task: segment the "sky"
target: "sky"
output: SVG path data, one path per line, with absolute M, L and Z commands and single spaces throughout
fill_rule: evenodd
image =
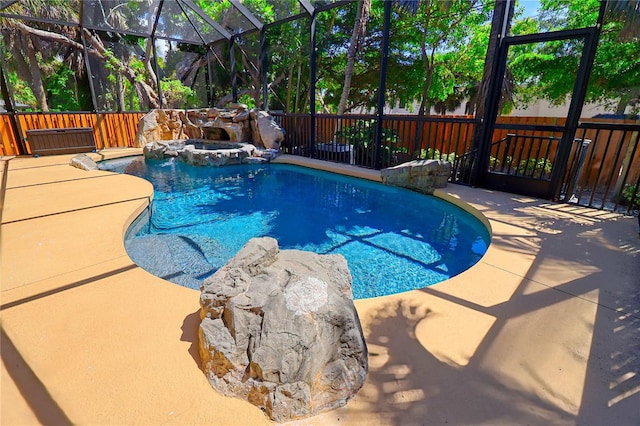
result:
M 518 3 L 521 6 L 525 8 L 524 16 L 532 16 L 536 15 L 537 11 L 538 8 L 540 3 L 539 0 L 519 0 Z

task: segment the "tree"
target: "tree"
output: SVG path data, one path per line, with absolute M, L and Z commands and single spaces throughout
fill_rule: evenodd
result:
M 619 0 L 614 2 L 608 3 L 607 19 L 624 23 L 620 31 L 619 38 L 623 40 L 631 41 L 640 39 L 640 0 Z
M 513 16 L 515 12 L 515 2 L 508 3 L 504 0 L 496 0 L 494 7 L 489 34 L 482 78 L 478 86 L 476 96 L 472 101 L 475 106 L 475 116 L 484 118 L 486 101 L 489 95 L 489 88 L 490 80 L 493 75 L 493 69 L 500 41 L 500 35 L 503 30 L 503 24 L 506 22 L 506 27 L 504 28 L 505 34 L 509 33 Z M 482 130 L 482 126 L 475 126 L 473 140 L 478 142 Z M 506 21 L 504 18 L 506 14 Z
M 64 58 L 67 65 L 74 73 L 76 81 L 82 81 L 86 83 L 80 91 L 80 84 L 74 88 L 74 93 L 86 92 L 88 85 L 84 72 L 85 66 L 79 27 L 40 23 L 33 21 L 25 21 L 9 18 L 1 18 L 3 29 L 3 38 L 12 56 L 13 64 L 19 76 L 29 82 L 41 111 L 48 111 L 47 91 L 44 83 L 46 78 L 60 83 L 60 79 L 52 79 L 52 74 L 43 75 L 43 71 L 48 72 L 57 69 L 52 61 L 59 57 Z M 131 65 L 132 60 L 131 56 L 122 56 L 107 47 L 107 42 L 102 38 L 106 35 L 83 29 L 89 47 L 87 53 L 118 75 L 126 79 L 135 90 L 137 96 L 146 107 L 160 107 L 153 76 L 145 76 Z M 36 16 L 54 21 L 78 22 L 79 5 L 77 1 L 55 0 L 34 0 L 27 2 L 17 2 L 11 12 L 18 15 Z M 118 12 L 111 11 L 105 21 L 113 22 L 118 20 Z M 149 59 L 150 55 L 146 56 L 142 69 L 150 70 Z M 119 94 L 123 92 L 121 85 L 113 91 Z M 122 37 L 115 34 L 116 39 Z
M 345 111 L 350 88 L 353 75 L 355 58 L 366 32 L 366 28 L 371 6 L 371 0 L 359 0 L 357 12 L 354 22 L 354 26 L 347 54 L 347 60 L 345 70 L 345 78 L 342 92 L 338 106 L 337 113 L 338 115 L 342 115 Z
M 629 106 L 637 111 L 640 92 L 640 42 L 636 31 L 629 28 L 629 23 L 637 19 L 638 11 L 630 13 L 631 4 L 637 5 L 637 2 L 613 2 L 613 8 L 609 12 L 601 30 L 600 38 L 585 101 L 614 108 L 621 115 Z M 555 105 L 564 104 L 572 92 L 582 48 L 582 43 L 571 40 L 529 46 L 510 61 L 519 89 L 515 94 L 521 103 L 527 103 L 540 99 L 545 99 Z M 541 31 L 552 31 L 561 29 L 586 27 L 595 25 L 600 4 L 599 0 L 586 0 L 582 2 L 566 2 L 558 0 L 542 0 L 541 5 L 542 13 L 538 22 Z
M 38 108 L 46 112 L 49 108 L 41 65 L 45 62 L 46 58 L 52 58 L 56 56 L 56 47 L 51 44 L 43 44 L 41 39 L 29 31 L 28 27 L 22 22 L 14 19 L 0 18 L 3 39 L 8 49 L 12 54 L 11 59 L 17 73 L 20 78 L 28 82 L 37 101 Z M 77 10 L 72 2 L 66 2 L 62 0 L 53 0 L 45 4 L 44 0 L 34 0 L 34 1 L 16 4 L 13 13 L 31 16 L 36 15 L 49 20 L 64 20 L 71 21 L 77 17 Z M 77 34 L 76 28 L 57 25 L 51 29 L 67 37 L 74 38 Z

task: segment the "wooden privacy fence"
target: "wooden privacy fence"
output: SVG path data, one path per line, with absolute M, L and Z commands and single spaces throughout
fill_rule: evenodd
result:
M 11 114 L 0 114 L 0 135 L 2 139 L 0 150 L 2 155 L 19 155 L 21 151 L 19 147 L 23 140 L 26 150 L 26 154 L 32 154 L 33 150 L 29 143 L 27 131 L 35 130 L 81 128 L 91 128 L 92 130 L 97 149 L 135 146 L 135 137 L 139 120 L 144 116 L 145 112 L 121 112 L 117 113 L 103 112 L 98 113 L 82 112 L 72 113 L 15 113 L 20 140 L 16 138 L 11 125 Z

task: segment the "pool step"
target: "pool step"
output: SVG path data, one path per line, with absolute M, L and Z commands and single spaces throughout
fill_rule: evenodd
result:
M 199 290 L 201 280 L 213 273 L 216 268 L 207 260 L 203 251 L 193 240 L 185 236 L 169 234 L 160 234 L 158 235 L 146 235 L 127 240 L 125 244 L 128 254 L 136 264 L 154 275 L 183 286 Z

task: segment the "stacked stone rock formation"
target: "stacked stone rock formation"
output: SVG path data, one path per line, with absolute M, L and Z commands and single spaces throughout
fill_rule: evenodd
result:
M 345 258 L 339 255 L 323 255 L 295 250 L 280 251 L 274 239 L 266 237 L 252 240 L 225 266 L 204 282 L 201 288 L 201 317 L 199 346 L 203 369 L 213 387 L 226 395 L 242 398 L 263 409 L 272 420 L 283 422 L 306 417 L 344 405 L 364 384 L 367 371 L 367 351 L 351 292 L 351 277 Z
M 184 111 L 167 109 L 161 110 L 153 110 L 140 119 L 136 136 L 137 145 L 142 147 L 151 142 L 193 139 L 203 139 L 250 143 L 266 149 L 279 149 L 280 145 L 284 140 L 284 131 L 273 119 L 268 113 L 256 109 L 249 111 L 246 105 L 232 102 L 227 109 L 214 108 Z
M 449 176 L 451 172 L 451 165 L 448 161 L 434 160 L 415 160 L 381 170 L 381 176 L 383 183 L 390 185 L 398 186 L 418 191 L 423 193 L 432 194 L 434 189 L 446 187 Z

